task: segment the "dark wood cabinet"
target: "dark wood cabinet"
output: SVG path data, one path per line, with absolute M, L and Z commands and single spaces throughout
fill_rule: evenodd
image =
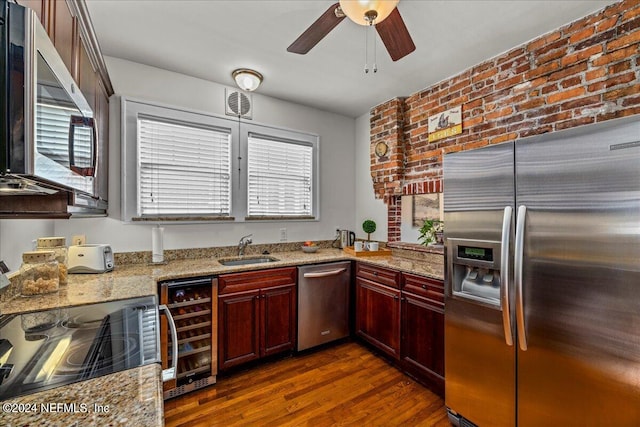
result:
M 220 370 L 260 358 L 260 291 L 256 290 L 221 296 L 219 298 L 218 308 L 219 318 L 219 334 L 218 357 Z
M 419 380 L 441 396 L 444 392 L 444 291 L 442 281 L 392 270 L 359 262 L 356 267 L 356 334 L 360 337 L 398 362 L 399 367 Z
M 356 267 L 356 334 L 391 357 L 400 360 L 400 330 L 401 326 L 400 307 L 399 272 L 359 263 Z
M 430 385 L 432 389 L 442 395 L 444 391 L 444 294 L 443 285 L 441 281 L 404 273 L 402 277 L 402 322 L 401 359 L 404 369 L 424 382 Z
M 67 68 L 77 81 L 77 56 L 76 52 L 78 40 L 78 31 L 77 20 L 72 11 L 70 5 L 67 0 L 49 1 L 49 17 L 47 30 L 50 38 Z
M 268 356 L 293 350 L 295 346 L 296 333 L 296 268 L 282 268 L 278 269 L 223 275 L 219 277 L 220 294 L 219 299 L 219 369 L 222 370 Z

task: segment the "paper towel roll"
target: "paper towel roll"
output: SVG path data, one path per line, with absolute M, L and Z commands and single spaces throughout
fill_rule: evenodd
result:
M 163 236 L 164 228 L 159 226 L 152 229 L 152 262 L 159 263 L 164 261 L 163 244 Z

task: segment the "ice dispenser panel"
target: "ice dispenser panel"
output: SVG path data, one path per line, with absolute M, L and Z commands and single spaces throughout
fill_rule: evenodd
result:
M 451 279 L 451 296 L 470 300 L 500 308 L 500 287 L 501 283 L 500 268 L 500 242 L 492 241 L 453 239 L 448 239 L 448 266 Z

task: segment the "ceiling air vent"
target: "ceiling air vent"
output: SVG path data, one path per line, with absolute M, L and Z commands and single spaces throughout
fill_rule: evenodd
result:
M 225 91 L 225 111 L 227 115 L 249 119 L 252 119 L 252 115 L 253 111 L 252 106 L 252 99 L 251 94 L 247 94 L 240 91 L 230 89 L 226 88 Z

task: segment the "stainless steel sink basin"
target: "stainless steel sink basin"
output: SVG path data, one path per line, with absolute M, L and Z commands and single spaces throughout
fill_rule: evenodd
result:
M 268 256 L 250 256 L 246 257 L 224 258 L 218 259 L 219 263 L 225 266 L 240 266 L 244 265 L 257 264 L 268 263 L 278 261 L 278 259 Z

